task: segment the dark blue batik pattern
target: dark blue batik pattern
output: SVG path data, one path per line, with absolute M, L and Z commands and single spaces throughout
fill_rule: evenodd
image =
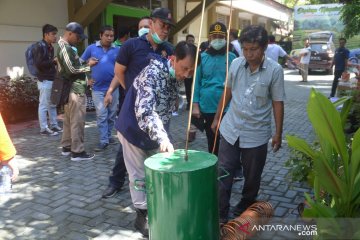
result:
M 164 124 L 168 123 L 171 117 L 171 114 L 175 107 L 178 91 L 178 84 L 176 83 L 176 79 L 170 78 L 169 70 L 168 69 L 166 59 L 161 59 L 159 56 L 150 60 L 150 64 L 142 70 L 140 74 L 134 79 L 134 87 L 137 91 L 135 103 L 135 112 L 139 127 L 149 135 L 150 139 L 156 141 L 160 144 L 169 140 L 168 136 L 164 128 Z

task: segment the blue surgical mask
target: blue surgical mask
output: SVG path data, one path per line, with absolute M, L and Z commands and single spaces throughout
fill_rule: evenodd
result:
M 152 32 L 152 37 L 153 41 L 157 44 L 160 44 L 164 42 L 164 40 L 161 40 L 157 33 L 155 31 L 153 34 Z
M 219 50 L 225 46 L 226 42 L 226 40 L 224 39 L 215 39 L 210 42 L 211 47 L 215 49 L 215 50 Z
M 139 37 L 143 35 L 148 33 L 149 32 L 149 28 L 146 28 L 144 27 L 138 30 L 138 35 Z

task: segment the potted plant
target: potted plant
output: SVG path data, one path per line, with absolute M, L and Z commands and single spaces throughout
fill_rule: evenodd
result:
M 313 183 L 314 199 L 307 194 L 305 196 L 307 203 L 310 206 L 304 210 L 303 216 L 316 219 L 318 226 L 318 234 L 319 238 L 328 237 L 339 239 L 351 238 L 360 234 L 354 230 L 357 227 L 351 228 L 351 221 L 345 222 L 346 228 L 341 227 L 340 219 L 349 218 L 355 218 L 360 216 L 360 130 L 357 130 L 349 143 L 344 132 L 344 128 L 348 114 L 350 110 L 352 101 L 351 98 L 343 98 L 333 104 L 322 94 L 312 89 L 309 98 L 307 109 L 308 115 L 314 129 L 319 145 L 319 149 L 314 149 L 304 140 L 294 136 L 286 136 L 289 146 L 303 153 L 313 161 Z M 340 104 L 344 104 L 340 112 L 335 107 Z
M 7 76 L 0 79 L 0 110 L 6 123 L 12 123 L 21 121 L 25 120 L 34 119 L 37 115 L 37 110 L 39 93 L 37 88 L 37 84 L 36 80 L 30 77 L 24 75 L 18 78 L 11 79 Z

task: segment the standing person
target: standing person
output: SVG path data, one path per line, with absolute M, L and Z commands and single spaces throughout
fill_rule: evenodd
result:
M 201 54 L 202 64 L 198 66 L 196 78 L 193 102 L 193 109 L 192 114 L 194 118 L 203 118 L 205 123 L 205 128 L 208 145 L 208 152 L 212 152 L 215 140 L 215 134 L 211 129 L 211 125 L 213 121 L 221 95 L 224 89 L 224 83 L 226 76 L 226 34 L 227 30 L 225 25 L 219 22 L 216 22 L 210 26 L 209 33 L 209 39 L 210 45 L 207 51 Z M 232 52 L 229 52 L 229 66 L 236 57 Z M 219 143 L 219 136 L 218 136 L 214 153 L 217 156 Z
M 241 32 L 240 39 L 243 51 L 244 58 L 239 58 L 233 61 L 230 68 L 228 82 L 226 87 L 225 106 L 230 102 L 229 110 L 224 117 L 220 126 L 220 132 L 222 136 L 220 142 L 218 158 L 219 174 L 223 175 L 223 171 L 227 171 L 229 176 L 220 180 L 219 185 L 219 201 L 220 219 L 221 223 L 226 223 L 228 218 L 230 196 L 233 182 L 232 178 L 241 161 L 245 180 L 242 192 L 242 198 L 235 208 L 234 214 L 239 215 L 248 207 L 255 202 L 260 185 L 261 175 L 265 164 L 269 139 L 272 138 L 271 146 L 274 152 L 278 151 L 281 146 L 284 109 L 284 102 L 285 95 L 283 70 L 281 66 L 265 57 L 265 52 L 268 42 L 267 32 L 263 27 L 251 25 L 247 27 Z M 214 132 L 220 117 L 220 113 L 224 99 L 222 97 L 212 126 Z M 276 129 L 275 133 L 271 138 L 271 113 L 272 109 L 275 120 L 275 125 Z
M 185 89 L 186 99 L 187 101 L 186 110 L 189 110 L 191 101 L 191 93 L 192 89 L 193 77 L 192 77 L 188 79 L 187 78 L 185 82 L 184 80 Z M 188 34 L 186 37 L 186 42 L 189 44 L 194 44 L 195 42 L 195 38 L 192 34 Z
M 229 50 L 234 53 L 237 57 L 242 56 L 242 53 L 240 44 L 238 40 L 238 31 L 236 30 L 231 30 L 229 35 L 231 46 L 230 44 Z
M 336 49 L 333 61 L 331 66 L 332 68 L 335 64 L 334 79 L 332 85 L 332 87 L 330 97 L 334 97 L 336 92 L 338 83 L 341 76 L 343 72 L 346 72 L 348 59 L 349 59 L 349 54 L 350 54 L 349 50 L 345 47 L 346 43 L 346 39 L 344 38 L 340 38 L 339 41 L 339 48 Z
M 118 32 L 117 40 L 114 43 L 115 46 L 120 47 L 128 40 L 130 36 L 130 32 L 128 27 L 124 26 L 120 26 Z
M 12 173 L 12 181 L 16 180 L 17 177 L 19 173 L 19 171 L 15 157 L 16 153 L 16 151 L 15 147 L 12 142 L 9 135 L 2 117 L 1 112 L 0 115 L 0 170 L 3 166 L 7 166 L 11 169 Z
M 33 52 L 34 60 L 34 64 L 38 72 L 37 76 L 38 80 L 37 84 L 39 92 L 39 100 L 38 113 L 40 128 L 40 135 L 46 135 L 50 136 L 59 135 L 57 134 L 63 130 L 58 126 L 57 116 L 57 112 L 56 105 L 52 104 L 50 100 L 52 86 L 56 73 L 56 59 L 54 59 L 54 49 L 52 44 L 56 43 L 57 34 L 58 30 L 55 26 L 49 24 L 45 24 L 42 28 L 43 38 L 36 46 Z M 49 128 L 48 121 L 48 115 L 49 117 L 50 126 Z
M 269 35 L 269 41 L 268 46 L 265 52 L 265 56 L 272 59 L 273 60 L 278 63 L 279 56 L 280 57 L 284 57 L 287 61 L 287 59 L 292 60 L 282 47 L 275 43 L 275 36 L 271 35 Z
M 114 76 L 114 69 L 116 57 L 119 49 L 113 44 L 114 36 L 114 31 L 113 27 L 107 25 L 100 28 L 100 40 L 95 43 L 88 46 L 85 50 L 81 57 L 82 61 L 87 61 L 91 58 L 98 59 L 98 63 L 91 68 L 91 79 L 89 83 L 92 87 L 92 97 L 95 105 L 97 117 L 97 124 L 99 132 L 100 140 L 98 147 L 93 150 L 97 151 L 101 151 L 107 148 L 109 144 L 113 144 L 116 143 L 112 136 L 112 132 L 116 116 L 119 95 L 119 91 L 114 91 L 112 95 L 114 101 L 105 107 L 104 102 L 104 98 Z
M 300 52 L 299 56 L 301 57 L 300 62 L 300 70 L 302 78 L 302 81 L 300 82 L 307 82 L 308 74 L 308 68 L 310 60 L 311 54 L 311 50 L 309 40 L 307 40 L 309 39 L 305 40 L 305 48 L 303 48 Z
M 150 61 L 148 57 L 149 53 L 155 53 L 167 57 L 171 56 L 173 53 L 173 48 L 164 40 L 168 38 L 169 30 L 169 23 L 171 23 L 171 15 L 169 10 L 165 8 L 155 8 L 151 14 L 151 18 L 145 17 L 140 20 L 138 26 L 140 30 L 149 26 L 149 33 L 144 33 L 139 37 L 130 39 L 120 48 L 115 65 L 115 74 L 110 86 L 106 94 L 104 101 L 105 106 L 112 102 L 112 94 L 120 85 L 126 89 L 131 86 L 135 78 L 145 66 L 147 66 Z M 116 195 L 121 189 L 124 183 L 126 170 L 121 146 L 120 146 L 113 169 L 112 174 L 109 178 L 109 184 L 101 196 L 104 198 L 108 198 Z M 120 109 L 124 101 L 119 101 L 119 109 Z M 159 39 L 159 35 L 161 35 L 161 39 Z
M 190 77 L 193 73 L 195 63 L 196 47 L 181 40 L 177 45 L 175 49 L 175 55 L 168 60 L 156 54 L 152 54 L 152 58 L 148 66 L 145 67 L 135 79 L 133 84 L 129 89 L 126 96 L 124 104 L 117 120 L 116 127 L 118 131 L 118 137 L 123 147 L 124 159 L 129 175 L 129 182 L 131 198 L 137 214 L 135 222 L 135 228 L 145 236 L 148 236 L 147 215 L 147 205 L 145 193 L 134 189 L 134 181 L 137 179 L 145 179 L 144 160 L 157 152 L 173 152 L 174 148 L 169 138 L 167 124 L 171 117 L 172 110 L 175 106 L 178 92 L 177 85 L 177 81 L 181 81 Z
M 85 114 L 86 112 L 86 99 L 85 92 L 86 86 L 85 73 L 90 72 L 90 68 L 99 62 L 93 58 L 89 59 L 88 63 L 81 65 L 79 57 L 74 47 L 77 44 L 87 38 L 81 25 L 75 22 L 71 22 L 66 27 L 64 35 L 58 42 L 59 47 L 57 51 L 57 56 L 59 67 L 59 71 L 61 76 L 64 81 L 71 81 L 72 83 L 71 90 L 69 95 L 67 104 L 64 107 L 63 135 L 61 141 L 62 151 L 62 155 L 67 156 L 71 154 L 71 161 L 91 160 L 96 155 L 85 152 L 84 143 Z

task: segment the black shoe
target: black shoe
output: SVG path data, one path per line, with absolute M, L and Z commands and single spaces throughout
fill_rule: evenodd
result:
M 114 197 L 117 193 L 121 191 L 121 188 L 116 188 L 112 186 L 110 186 L 106 189 L 105 190 L 102 195 L 102 198 L 109 198 Z
M 93 150 L 96 152 L 100 152 L 106 149 L 109 145 L 108 143 L 101 143 Z
M 238 204 L 234 207 L 233 214 L 235 217 L 240 216 L 243 212 L 247 210 L 247 208 L 251 206 L 251 205 L 257 201 L 253 200 L 251 201 L 242 199 Z
M 58 126 L 55 126 L 50 129 L 54 132 L 58 132 L 59 133 L 63 132 L 63 129 L 62 128 Z
M 69 156 L 71 153 L 71 147 L 69 146 L 67 147 L 62 147 L 62 153 L 60 153 L 64 156 Z
M 149 236 L 148 221 L 147 214 L 147 210 L 139 209 L 135 209 L 137 214 L 134 225 L 135 229 L 139 231 L 144 237 L 148 237 Z
M 72 152 L 71 155 L 71 160 L 73 161 L 77 161 L 90 160 L 94 158 L 95 154 L 89 154 L 84 151 L 80 153 L 76 153 Z

